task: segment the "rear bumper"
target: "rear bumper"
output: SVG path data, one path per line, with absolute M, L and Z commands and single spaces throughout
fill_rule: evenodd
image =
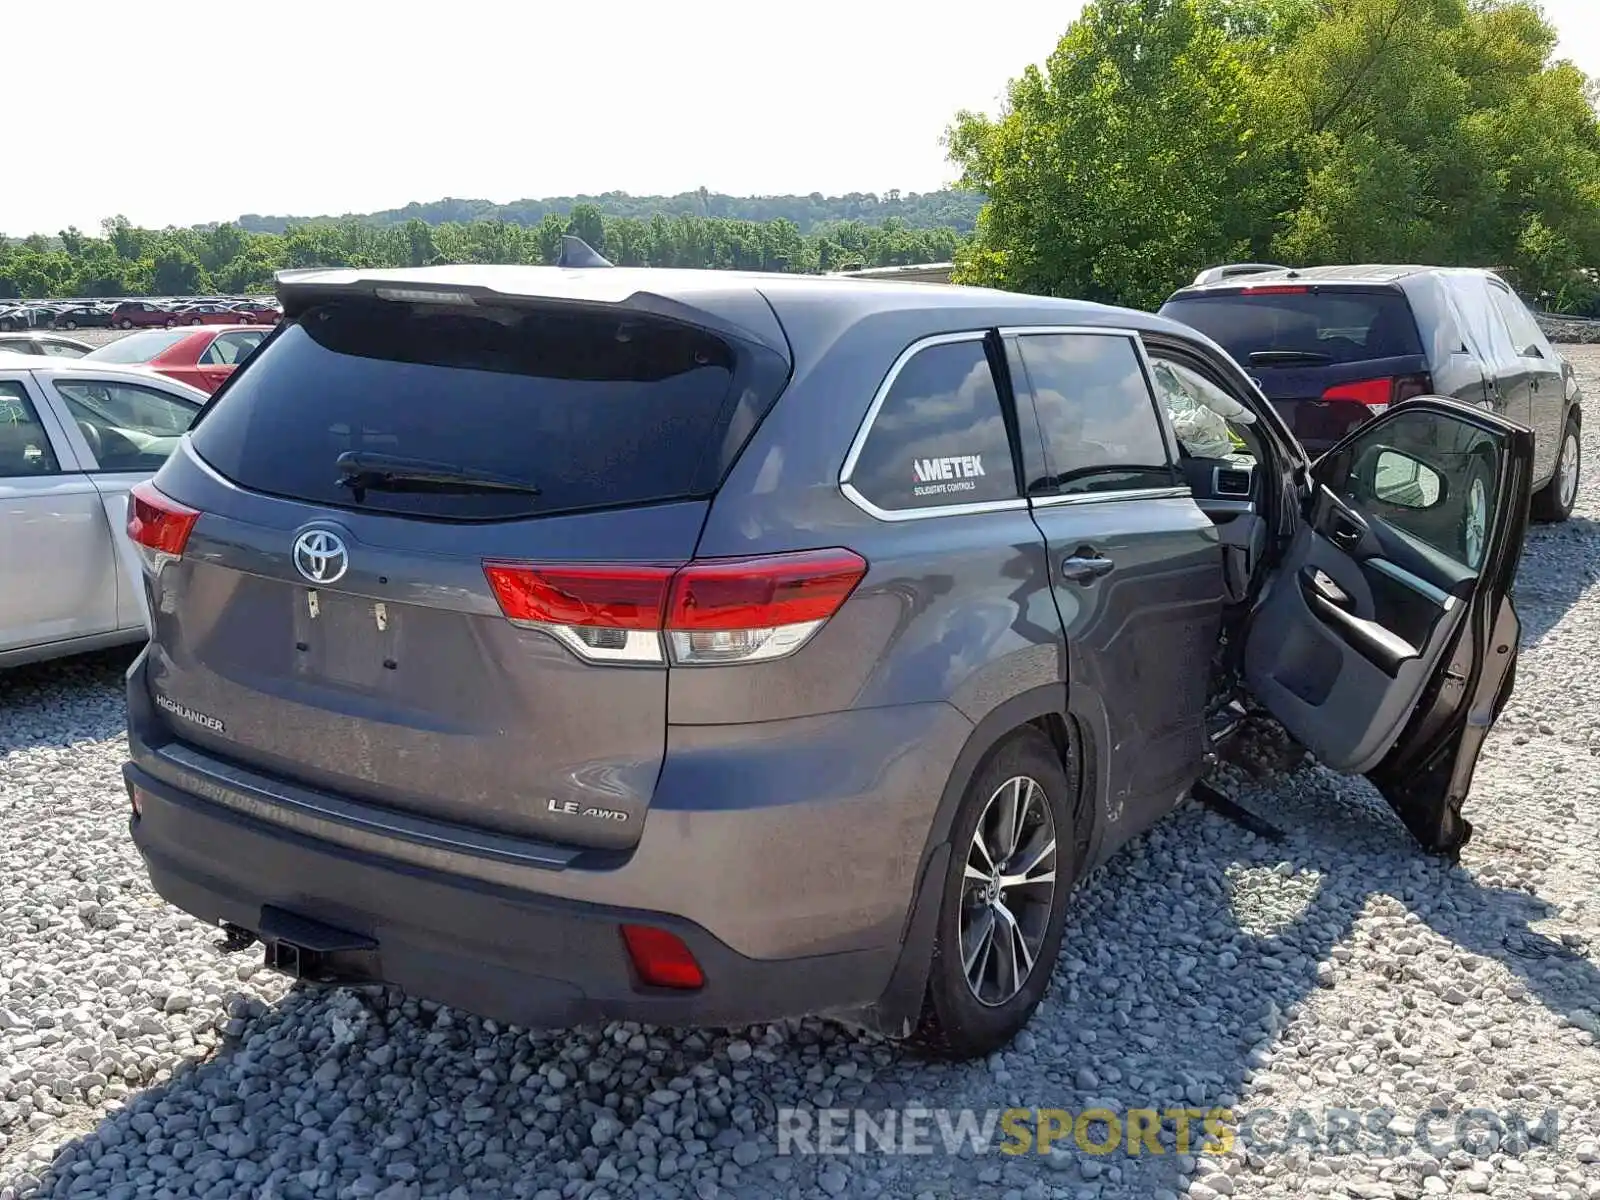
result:
M 159 894 L 199 918 L 312 947 L 327 946 L 310 977 L 391 983 L 415 995 L 522 1025 L 568 1025 L 615 1018 L 668 1025 L 732 1025 L 876 1004 L 898 965 L 924 845 L 944 781 L 971 725 L 949 706 L 933 705 L 764 724 L 755 738 L 744 727 L 676 731 L 640 843 L 627 855 L 524 845 L 516 852 L 416 838 L 414 830 L 390 830 L 335 796 L 315 812 L 302 791 L 197 753 L 174 739 L 149 702 L 141 657 L 129 675 L 130 745 L 126 782 L 141 791 L 141 813 L 129 827 Z M 625 921 L 669 929 L 690 948 L 706 975 L 705 987 L 693 992 L 648 988 L 638 981 L 620 936 Z M 860 777 L 839 763 L 850 746 L 876 744 Z

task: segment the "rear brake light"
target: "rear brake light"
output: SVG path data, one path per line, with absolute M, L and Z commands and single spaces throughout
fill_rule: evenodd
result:
M 1393 397 L 1394 381 L 1390 376 L 1341 384 L 1327 388 L 1322 395 L 1323 401 L 1345 401 L 1358 403 L 1367 408 L 1372 415 L 1376 415 L 1388 409 Z
M 866 561 L 848 550 L 826 550 L 746 559 L 696 562 L 685 566 L 675 577 L 669 602 L 666 625 L 675 661 L 685 664 L 756 661 L 780 657 L 800 647 L 844 603 L 866 571 Z
M 167 497 L 148 482 L 140 482 L 130 489 L 127 514 L 127 531 L 147 569 L 155 573 L 167 562 L 181 558 L 188 539 L 201 514 Z
M 1254 295 L 1283 294 L 1306 294 L 1310 290 L 1307 286 L 1284 285 L 1262 285 L 1258 286 L 1248 286 L 1242 289 L 1244 293 Z
M 686 944 L 676 934 L 655 927 L 629 924 L 621 927 L 626 950 L 640 979 L 645 985 L 683 990 L 701 989 L 705 982 L 704 973 Z
M 765 661 L 789 655 L 806 643 L 846 600 L 866 572 L 867 562 L 849 550 L 833 549 L 749 558 L 695 561 L 680 567 L 625 564 L 548 565 L 486 562 L 485 573 L 503 612 L 514 623 L 547 631 L 585 660 L 600 662 L 660 663 L 665 661 L 663 633 L 674 661 L 685 666 Z
M 487 563 L 484 570 L 504 614 L 516 624 L 545 629 L 582 657 L 598 661 L 660 663 L 661 659 L 659 632 L 674 566 L 612 564 L 540 566 L 507 563 Z

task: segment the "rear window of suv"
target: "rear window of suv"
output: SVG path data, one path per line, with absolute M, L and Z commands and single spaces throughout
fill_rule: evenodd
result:
M 1283 290 L 1265 288 L 1252 292 L 1180 295 L 1163 306 L 1160 314 L 1195 328 L 1223 346 L 1238 362 L 1254 367 L 1297 366 L 1350 363 L 1423 353 L 1415 321 L 1405 296 L 1397 290 Z
M 455 310 L 379 301 L 342 302 L 312 309 L 261 348 L 218 397 L 192 432 L 192 449 L 225 477 L 256 491 L 325 505 L 450 520 L 485 520 L 689 498 L 713 491 L 726 460 L 738 362 L 734 347 L 704 330 L 653 319 L 517 308 Z M 339 480 L 338 457 L 350 452 L 424 460 L 526 483 L 539 492 L 365 490 L 359 495 Z

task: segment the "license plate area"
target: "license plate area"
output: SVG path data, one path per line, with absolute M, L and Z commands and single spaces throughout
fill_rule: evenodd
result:
M 297 675 L 364 691 L 376 691 L 387 687 L 400 668 L 401 606 L 325 589 L 301 588 L 295 599 L 294 635 Z

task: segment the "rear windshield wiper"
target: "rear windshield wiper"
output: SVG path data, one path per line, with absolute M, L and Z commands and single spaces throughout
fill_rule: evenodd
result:
M 1251 365 L 1271 365 L 1301 363 L 1315 364 L 1330 363 L 1334 361 L 1334 355 L 1314 351 L 1283 349 L 1281 350 L 1264 350 L 1252 352 L 1248 355 L 1248 360 Z
M 529 481 L 440 461 L 347 450 L 335 459 L 340 476 L 337 484 L 355 490 L 358 499 L 363 491 L 477 493 L 500 492 L 537 496 L 542 490 Z

